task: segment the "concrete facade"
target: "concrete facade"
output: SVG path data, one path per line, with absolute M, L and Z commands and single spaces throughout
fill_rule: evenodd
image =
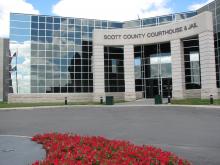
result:
M 9 40 L 7 39 L 1 39 L 0 37 L 0 68 L 3 68 L 1 69 L 0 70 L 0 101 L 7 101 L 8 95 L 8 73 L 9 75 L 8 64 L 7 66 L 8 62 L 9 46 Z
M 49 94 L 50 93 L 44 94 L 45 93 L 40 94 L 38 93 L 36 94 L 9 94 L 8 98 L 8 102 L 11 103 L 33 103 L 31 102 L 40 103 L 47 103 L 52 102 L 61 103 L 65 101 L 65 97 L 67 97 L 68 102 L 92 102 L 93 100 L 93 95 L 91 92 L 90 94 L 86 93 L 77 93 L 71 94 L 65 93 L 53 94 L 55 93 Z
M 183 48 L 182 43 L 180 39 L 175 40 L 171 41 L 171 49 L 172 67 L 172 77 L 176 77 L 172 79 L 172 95 L 174 99 L 184 99 L 185 97 L 185 90 L 186 92 L 185 85 L 185 74 L 184 59 Z
M 102 96 L 103 100 L 105 97 L 105 93 L 104 72 L 104 47 L 102 44 L 101 46 L 97 45 L 93 47 L 93 52 L 94 52 L 92 61 L 93 69 L 93 82 L 94 90 L 93 101 L 99 101 Z
M 113 46 L 122 45 L 124 46 L 124 64 L 125 86 L 125 100 L 129 101 L 137 99 L 137 96 L 135 90 L 134 61 L 134 45 L 142 45 L 165 42 L 171 42 L 172 74 L 172 82 L 173 80 L 172 89 L 172 94 L 174 99 L 194 98 L 209 98 L 212 94 L 216 99 L 218 95 L 216 84 L 215 60 L 213 31 L 212 12 L 204 12 L 196 16 L 181 21 L 159 26 L 155 27 L 140 28 L 132 29 L 125 29 L 103 30 L 95 29 L 93 38 L 94 46 L 94 60 L 98 58 L 98 60 L 93 67 L 94 69 L 94 95 L 104 92 L 102 87 L 104 80 L 104 75 L 100 72 L 104 67 L 103 62 L 99 61 L 105 55 L 103 50 L 105 45 L 109 45 Z M 183 50 L 182 39 L 198 35 L 199 37 L 200 56 L 201 72 L 201 90 L 186 90 L 185 85 L 185 76 L 184 55 Z M 97 67 L 100 70 L 96 70 Z M 103 77 L 103 80 L 99 79 Z
M 135 85 L 135 80 L 134 63 L 134 53 L 133 55 L 134 50 L 133 45 L 125 45 L 124 48 L 124 67 L 125 83 L 125 101 L 131 101 L 136 100 Z
M 200 34 L 199 35 L 200 54 L 201 75 L 201 82 L 202 86 L 201 91 L 201 98 L 209 98 L 211 94 L 215 98 L 219 97 L 218 96 L 217 88 L 216 83 L 216 74 L 215 61 L 214 42 L 214 36 L 213 31 L 208 31 Z

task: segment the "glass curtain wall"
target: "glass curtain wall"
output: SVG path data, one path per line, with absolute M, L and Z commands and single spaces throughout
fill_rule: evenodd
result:
M 188 11 L 190 12 L 178 13 L 172 14 L 160 16 L 148 18 L 140 18 L 136 20 L 133 20 L 124 22 L 123 27 L 124 28 L 136 28 L 145 27 L 156 26 L 164 24 L 166 24 L 170 23 L 174 21 L 177 21 L 188 18 L 195 16 L 198 13 L 194 11 Z
M 144 92 L 144 97 L 147 98 L 152 98 L 156 95 L 161 95 L 164 97 L 171 96 L 172 86 L 172 75 L 171 62 L 170 43 L 160 43 L 162 44 L 146 45 L 139 45 L 134 47 L 135 67 L 135 80 L 136 92 L 140 91 Z
M 17 77 L 14 70 L 12 73 L 12 83 L 15 93 L 17 84 L 18 84 L 18 93 L 82 93 L 93 92 L 92 54 L 92 37 L 94 29 L 103 29 L 122 28 L 122 23 L 118 22 L 91 19 L 69 18 L 62 17 L 37 15 L 15 14 L 11 14 L 10 44 L 11 52 L 18 52 L 17 61 Z M 12 62 L 15 67 L 15 58 L 13 58 Z
M 31 87 L 30 78 L 31 80 L 30 73 L 30 63 L 31 53 L 30 55 L 31 44 L 30 40 L 31 36 L 31 26 L 30 28 L 31 20 L 31 16 L 27 15 L 19 14 L 11 14 L 10 17 L 10 49 L 9 66 L 9 92 L 12 93 L 30 93 L 30 85 Z
M 122 46 L 105 46 L 104 49 L 104 65 L 105 83 L 105 92 L 125 92 L 124 72 L 124 47 Z
M 199 41 L 198 36 L 194 37 L 185 39 L 182 40 L 183 44 L 184 54 L 185 72 L 185 85 L 186 89 L 199 89 L 201 88 L 201 84 L 200 63 L 199 44 Z

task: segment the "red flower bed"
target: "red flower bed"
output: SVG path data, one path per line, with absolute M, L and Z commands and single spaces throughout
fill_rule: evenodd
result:
M 114 140 L 109 140 L 105 138 L 101 137 L 91 137 L 68 134 L 49 133 L 51 134 L 38 135 L 34 136 L 32 140 L 43 145 L 47 152 L 46 158 L 40 161 L 36 161 L 33 165 L 102 165 L 100 164 L 107 165 L 191 165 L 188 161 L 181 159 L 172 153 L 163 151 L 161 149 L 150 146 L 137 146 L 126 141 Z

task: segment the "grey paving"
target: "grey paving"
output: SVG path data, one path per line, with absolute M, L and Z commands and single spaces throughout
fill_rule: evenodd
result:
M 55 132 L 71 132 L 83 135 L 100 135 L 113 139 L 125 139 L 131 141 L 136 144 L 151 144 L 166 149 L 164 150 L 172 151 L 198 165 L 220 165 L 220 108 L 186 107 L 158 106 L 119 106 L 93 107 L 83 106 L 81 107 L 66 107 L 49 109 L 15 110 L 0 111 L 0 134 L 7 134 L 31 136 L 35 135 L 36 133 Z
M 36 161 L 36 160 L 40 160 L 44 158 L 45 154 L 45 150 L 42 149 L 42 146 L 31 141 L 30 138 L 26 137 L 10 136 L 1 136 L 0 134 L 0 164 L 3 165 L 23 165 L 30 164 Z

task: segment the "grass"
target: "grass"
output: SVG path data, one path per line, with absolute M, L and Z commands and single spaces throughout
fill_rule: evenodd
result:
M 189 105 L 210 105 L 210 100 L 208 99 L 198 99 L 194 98 L 196 99 L 191 99 L 177 100 L 172 100 L 171 103 L 174 104 Z M 214 105 L 220 105 L 220 101 L 219 99 L 215 99 L 217 100 L 214 100 Z
M 0 108 L 9 108 L 24 107 L 30 107 L 45 106 L 64 106 L 64 103 L 14 103 L 0 102 Z M 80 102 L 77 103 L 69 102 L 68 105 L 98 105 L 101 103 L 93 102 L 84 102 L 80 103 Z
M 30 107 L 45 106 L 64 106 L 64 102 L 62 103 L 63 102 L 55 103 L 14 103 L 0 102 L 0 108 L 9 108 L 24 107 Z M 98 102 L 68 102 L 68 105 L 102 105 Z M 116 101 L 113 103 L 121 103 L 125 101 L 123 101 Z M 104 105 L 105 105 L 105 103 L 101 104 Z

